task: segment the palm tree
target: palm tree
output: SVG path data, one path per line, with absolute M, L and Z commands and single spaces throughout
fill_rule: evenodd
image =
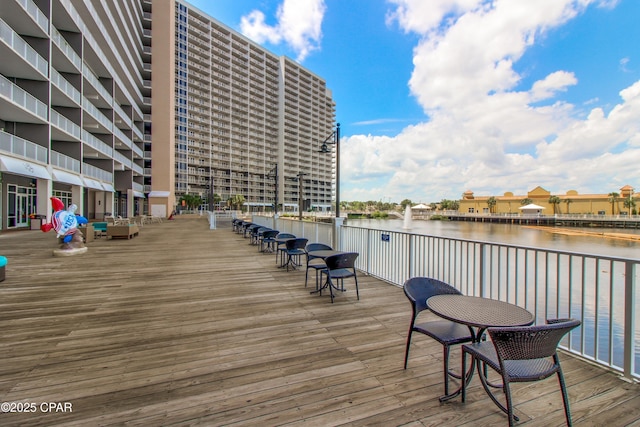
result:
M 400 202 L 403 212 L 405 210 L 407 206 L 411 206 L 413 204 L 411 200 L 409 199 L 405 199 Z
M 620 196 L 619 193 L 616 192 L 612 192 L 608 194 L 609 198 L 608 199 L 609 203 L 611 203 L 612 209 L 612 215 L 615 215 L 615 205 L 617 204 L 619 196 Z
M 558 210 L 558 205 L 559 205 L 561 201 L 559 197 L 557 196 L 550 196 L 548 202 L 550 204 L 553 206 L 553 210 L 554 214 L 556 214 Z
M 574 202 L 573 201 L 573 200 L 568 198 L 564 200 L 564 204 L 565 202 L 567 206 L 567 212 L 565 213 L 569 214 L 569 205 Z
M 186 194 L 181 197 L 181 202 L 183 201 L 187 208 L 193 210 L 195 209 L 202 204 L 202 198 L 198 195 Z
M 236 204 L 238 208 L 238 210 L 242 210 L 242 206 L 244 205 L 245 201 L 245 199 L 243 195 L 241 195 L 239 194 L 235 196 L 236 200 Z
M 494 213 L 494 209 L 497 203 L 496 197 L 492 196 L 487 199 L 487 204 L 489 208 L 489 212 L 492 213 Z
M 524 198 L 526 199 L 521 200 L 521 205 L 524 206 L 528 205 L 533 203 L 532 199 L 528 198 Z
M 629 216 L 633 215 L 632 214 L 632 210 L 635 208 L 636 204 L 630 194 L 629 198 L 625 198 L 624 203 L 624 207 L 629 209 Z
M 234 208 L 237 210 L 241 210 L 244 203 L 245 203 L 245 199 L 243 195 L 235 194 L 237 195 L 231 196 L 229 197 L 227 201 L 227 205 L 232 208 Z

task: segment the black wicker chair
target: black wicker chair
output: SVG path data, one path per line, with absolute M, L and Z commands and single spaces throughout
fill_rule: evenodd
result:
M 267 230 L 262 234 L 261 245 L 261 252 L 274 252 L 275 240 L 276 236 L 279 234 L 279 230 Z
M 326 264 L 323 258 L 319 258 L 309 254 L 309 252 L 321 250 L 332 250 L 331 246 L 325 244 L 319 243 L 311 243 L 306 246 L 306 268 L 305 283 L 305 287 L 307 287 L 308 279 L 308 273 L 309 269 L 314 269 L 316 276 L 316 290 L 318 290 L 319 282 L 319 271 L 326 268 Z
M 244 228 L 243 237 L 251 237 L 255 229 L 262 227 L 258 224 L 249 223 L 249 225 L 248 225 Z
M 241 221 L 241 222 L 238 226 L 236 232 L 239 234 L 243 234 L 244 237 L 246 235 L 246 231 L 249 226 L 253 225 L 253 223 L 248 221 Z
M 278 263 L 278 258 L 280 258 L 280 266 L 284 268 L 284 254 L 286 250 L 286 241 L 282 241 L 277 242 L 275 247 L 276 255 L 276 263 Z M 279 233 L 276 237 L 276 239 L 287 239 L 291 238 L 292 239 L 296 237 L 295 235 L 288 233 Z
M 444 394 L 449 395 L 449 376 L 460 379 L 461 375 L 449 370 L 449 362 L 450 346 L 472 342 L 472 337 L 468 327 L 448 320 L 442 319 L 416 323 L 419 314 L 424 310 L 428 310 L 427 299 L 435 295 L 448 294 L 461 294 L 458 290 L 448 284 L 433 278 L 421 277 L 415 277 L 407 280 L 403 287 L 405 294 L 411 303 L 413 313 L 407 339 L 405 352 L 404 369 L 407 368 L 410 346 L 413 332 L 418 332 L 427 335 L 440 343 L 443 347 Z
M 346 252 L 327 257 L 325 260 L 326 268 L 320 271 L 321 282 L 323 274 L 327 275 L 326 287 L 328 287 L 331 295 L 331 301 L 333 304 L 335 296 L 333 290 L 345 291 L 344 286 L 344 279 L 353 277 L 355 282 L 357 298 L 359 301 L 359 293 L 357 277 L 355 266 L 355 262 L 359 254 L 355 252 Z M 340 285 L 339 287 L 334 284 L 335 279 Z M 321 294 L 322 287 L 319 288 Z
M 286 241 L 286 245 L 285 254 L 287 255 L 286 268 L 288 272 L 290 265 L 294 270 L 301 266 L 300 257 L 306 254 L 305 248 L 309 239 L 303 238 L 294 238 Z
M 251 236 L 251 243 L 249 244 L 255 245 L 259 245 L 261 242 L 263 233 L 266 231 L 270 230 L 270 228 L 262 226 L 253 229 L 250 238 Z
M 568 396 L 557 352 L 558 345 L 562 338 L 573 329 L 581 325 L 581 321 L 574 319 L 551 319 L 544 325 L 529 326 L 523 327 L 491 328 L 487 329 L 491 340 L 462 346 L 462 368 L 466 370 L 466 358 L 467 354 L 472 356 L 471 364 L 476 360 L 478 373 L 483 386 L 494 403 L 508 415 L 509 426 L 512 426 L 514 421 L 518 421 L 518 417 L 513 414 L 513 403 L 510 390 L 510 382 L 529 382 L 542 380 L 557 374 L 563 400 L 566 420 L 568 427 L 572 425 Z M 502 376 L 502 387 L 506 400 L 506 407 L 499 402 L 493 393 L 489 390 L 486 376 L 480 368 L 490 367 Z M 462 401 L 465 401 L 466 378 L 463 378 L 462 391 Z

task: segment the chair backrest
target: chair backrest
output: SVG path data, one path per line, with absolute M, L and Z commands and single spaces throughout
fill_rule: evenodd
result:
M 275 237 L 280 238 L 295 238 L 296 236 L 292 234 L 288 233 L 280 233 Z
M 301 249 L 304 250 L 308 241 L 308 239 L 304 238 L 295 238 L 286 241 L 286 246 L 287 250 Z
M 261 234 L 259 233 L 263 233 L 266 231 L 270 229 L 268 227 L 264 227 L 260 226 L 253 229 L 252 234 L 257 235 Z
M 320 243 L 308 243 L 306 247 L 306 251 L 308 252 L 322 250 L 332 250 L 332 247 L 328 245 Z
M 549 319 L 545 325 L 540 325 L 520 327 L 494 328 L 489 328 L 488 332 L 495 347 L 498 357 L 501 362 L 505 360 L 519 360 L 536 359 L 550 357 L 556 354 L 558 344 L 563 337 L 569 332 L 581 324 L 580 320 L 574 319 Z
M 263 232 L 263 239 L 268 239 L 275 238 L 279 233 L 279 231 L 277 230 L 267 230 Z
M 330 270 L 334 270 L 347 268 L 348 269 L 355 269 L 355 262 L 359 254 L 356 252 L 346 252 L 327 257 L 325 260 L 326 267 Z
M 427 299 L 435 295 L 450 294 L 456 294 L 460 296 L 461 292 L 449 284 L 433 278 L 423 277 L 414 277 L 409 279 L 404 283 L 403 287 L 405 294 L 412 304 L 415 318 L 420 312 L 429 308 L 427 304 Z

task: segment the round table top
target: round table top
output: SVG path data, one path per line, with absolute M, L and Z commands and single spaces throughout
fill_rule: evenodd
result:
M 332 250 L 317 250 L 315 251 L 310 251 L 309 254 L 310 255 L 314 257 L 321 258 L 326 258 L 330 256 L 335 255 L 342 253 L 344 253 L 342 251 Z
M 437 295 L 428 299 L 427 304 L 430 310 L 441 317 L 459 323 L 480 328 L 496 327 L 525 326 L 534 323 L 534 315 L 526 309 L 513 304 L 493 299 L 470 296 L 458 295 Z

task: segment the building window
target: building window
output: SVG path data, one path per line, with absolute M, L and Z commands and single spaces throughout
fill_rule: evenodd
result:
M 73 202 L 72 201 L 72 193 L 67 191 L 58 191 L 54 190 L 52 193 L 53 197 L 55 197 L 61 200 L 64 206 L 68 208 Z
M 8 203 L 7 212 L 7 228 L 26 227 L 29 223 L 29 214 L 36 213 L 36 191 L 35 187 L 26 187 L 15 185 L 7 185 L 7 199 Z

